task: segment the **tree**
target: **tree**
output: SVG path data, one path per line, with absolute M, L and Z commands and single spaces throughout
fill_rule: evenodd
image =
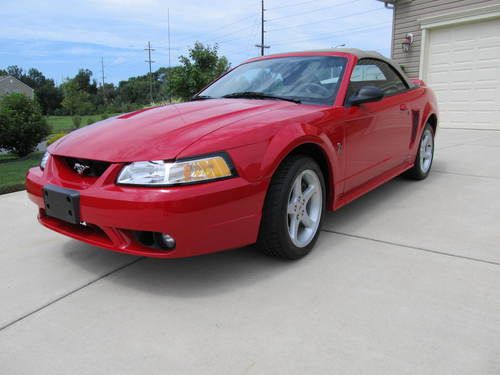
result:
M 27 85 L 34 89 L 35 98 L 40 105 L 43 114 L 52 114 L 58 108 L 60 108 L 63 97 L 61 89 L 57 87 L 52 79 L 47 79 L 42 72 L 34 68 L 30 68 L 26 74 L 22 68 L 14 65 L 8 67 L 5 73 L 13 76 L 20 80 Z
M 121 102 L 126 103 L 145 104 L 150 102 L 149 93 L 149 79 L 147 75 L 143 75 L 145 76 L 132 77 L 125 81 L 120 81 L 118 89 L 118 94 Z M 153 97 L 156 98 L 159 90 L 159 86 L 155 78 L 155 74 L 153 74 Z
M 172 89 L 172 94 L 186 100 L 190 98 L 208 84 L 230 68 L 230 64 L 225 56 L 219 57 L 218 52 L 218 46 L 211 47 L 210 45 L 204 46 L 201 42 L 196 42 L 193 48 L 189 49 L 189 57 L 181 56 L 179 60 L 181 64 L 179 68 L 172 71 L 170 88 Z
M 77 90 L 85 92 L 91 95 L 97 95 L 97 84 L 95 80 L 92 80 L 92 76 L 93 74 L 91 70 L 85 69 L 80 69 L 79 71 L 72 80 L 75 82 Z
M 18 65 L 15 65 L 7 67 L 7 74 L 16 78 L 24 82 L 23 80 L 24 78 L 24 73 L 23 69 L 17 66 Z
M 52 114 L 56 109 L 60 107 L 63 97 L 61 89 L 57 87 L 52 79 L 47 79 L 42 72 L 32 67 L 28 72 L 22 76 L 22 81 L 26 84 L 34 89 L 35 98 L 36 98 L 41 107 L 43 114 Z
M 57 87 L 52 79 L 47 79 L 45 83 L 36 89 L 35 90 L 35 96 L 39 103 L 41 107 L 43 114 L 53 114 L 56 109 L 60 108 L 63 98 L 63 93 L 61 88 Z
M 62 84 L 62 89 L 64 96 L 64 98 L 61 103 L 63 108 L 67 110 L 70 115 L 85 115 L 94 112 L 95 106 L 92 102 L 91 95 L 86 91 L 82 89 L 82 81 L 77 80 L 75 75 L 75 78 L 68 80 Z M 80 70 L 81 73 L 84 70 Z
M 36 90 L 36 89 L 40 87 L 46 83 L 47 79 L 43 74 L 43 73 L 38 70 L 34 68 L 30 68 L 27 74 L 23 74 L 20 79 L 26 84 Z
M 48 136 L 49 132 L 49 127 L 43 117 L 39 107 L 35 101 L 22 94 L 14 93 L 5 96 L 0 99 L 0 147 L 14 153 L 20 157 L 25 156 L 32 152 L 40 142 Z

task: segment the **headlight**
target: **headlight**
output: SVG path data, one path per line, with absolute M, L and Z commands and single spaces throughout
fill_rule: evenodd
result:
M 50 153 L 49 152 L 45 152 L 41 160 L 40 164 L 40 168 L 43 170 L 44 170 L 48 161 L 50 157 Z
M 193 183 L 214 180 L 233 176 L 232 165 L 228 157 L 224 155 L 215 155 L 186 160 L 180 160 L 175 162 L 153 161 L 144 161 L 131 163 L 123 168 L 118 177 L 117 184 L 134 185 L 140 185 L 161 186 Z

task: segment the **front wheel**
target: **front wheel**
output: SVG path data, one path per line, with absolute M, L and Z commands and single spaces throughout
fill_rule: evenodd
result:
M 312 158 L 305 156 L 292 156 L 284 161 L 273 178 L 267 195 L 262 217 L 258 243 L 261 250 L 268 255 L 276 256 L 288 259 L 298 259 L 309 253 L 317 240 L 325 213 L 325 198 L 326 194 L 324 178 L 321 170 L 317 163 Z
M 429 124 L 426 124 L 420 142 L 418 151 L 415 159 L 414 166 L 406 172 L 405 171 L 405 176 L 413 179 L 420 180 L 425 179 L 430 172 L 432 165 L 434 154 L 434 132 L 432 128 Z

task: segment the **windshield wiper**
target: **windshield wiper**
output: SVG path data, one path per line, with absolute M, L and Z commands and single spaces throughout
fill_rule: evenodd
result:
M 215 99 L 215 98 L 210 96 L 204 95 L 196 95 L 191 98 L 191 100 L 197 101 L 195 100 L 200 100 Z
M 239 98 L 270 99 L 283 100 L 292 102 L 297 103 L 301 103 L 301 100 L 285 97 L 277 96 L 260 92 L 245 91 L 243 92 L 236 92 L 224 95 L 223 98 Z

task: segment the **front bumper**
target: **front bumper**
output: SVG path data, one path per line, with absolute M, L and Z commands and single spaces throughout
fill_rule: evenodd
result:
M 90 244 L 120 252 L 143 256 L 163 258 L 186 257 L 249 245 L 256 242 L 260 223 L 261 212 L 267 186 L 267 182 L 251 183 L 240 177 L 203 184 L 166 188 L 155 188 L 119 186 L 114 183 L 114 179 L 122 165 L 113 165 L 101 176 L 95 180 L 75 182 L 58 173 L 51 162 L 43 172 L 38 166 L 29 170 L 26 185 L 29 198 L 39 207 L 38 218 L 41 224 L 57 232 Z M 46 215 L 42 193 L 42 187 L 49 184 L 80 191 L 80 220 L 88 225 L 69 223 Z M 165 250 L 144 245 L 138 241 L 136 234 L 140 231 L 167 233 L 175 239 L 176 247 L 172 250 Z

